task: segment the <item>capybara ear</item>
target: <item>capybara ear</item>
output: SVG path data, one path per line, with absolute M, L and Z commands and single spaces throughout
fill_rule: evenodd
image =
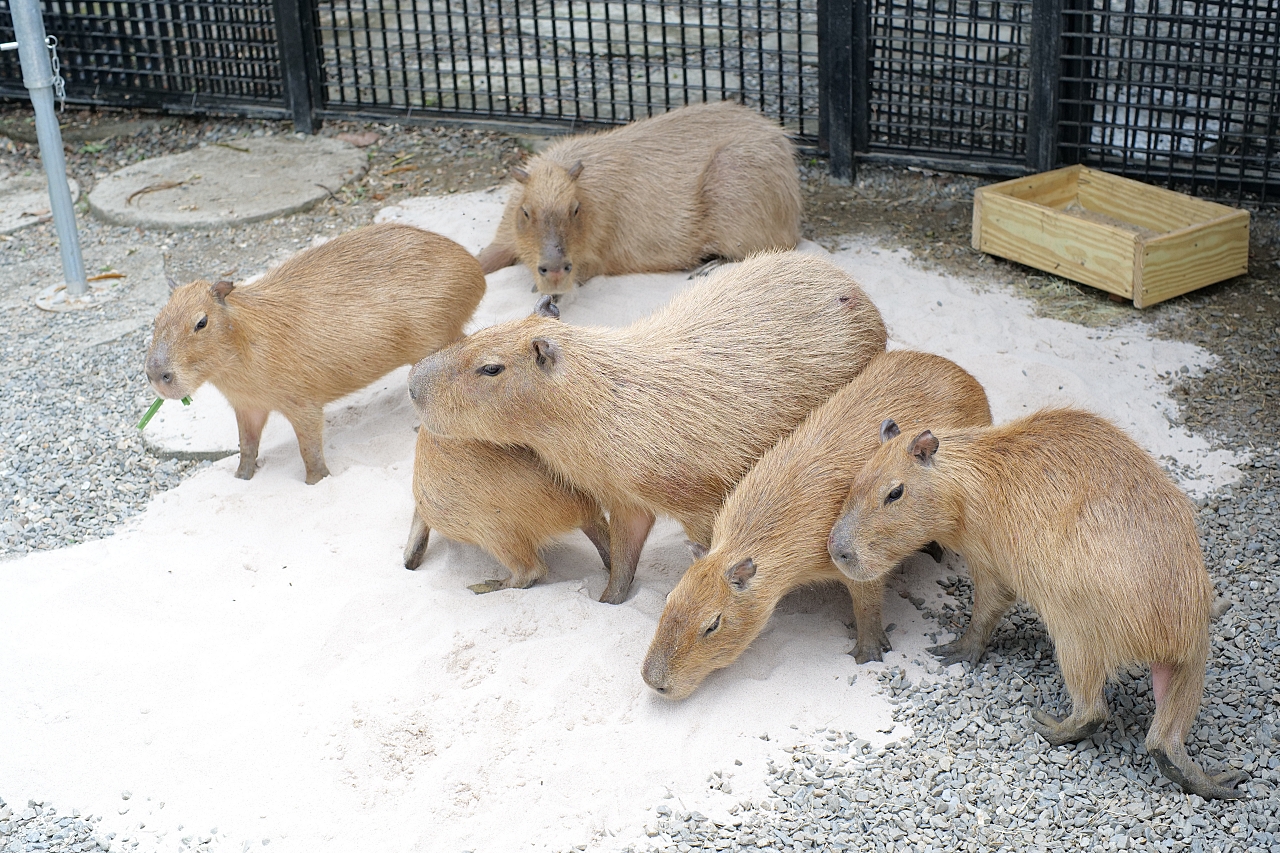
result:
M 225 298 L 234 288 L 234 283 L 227 280 L 221 280 L 210 286 L 210 292 L 217 301 L 221 304 L 225 304 Z
M 893 419 L 885 419 L 882 423 L 880 429 L 880 439 L 881 443 L 887 442 L 897 437 L 900 433 L 900 429 Z
M 756 568 L 752 558 L 748 557 L 731 566 L 726 573 L 726 578 L 732 587 L 740 591 L 745 590 L 748 583 L 754 576 Z
M 558 306 L 555 305 L 552 295 L 542 295 L 535 307 L 535 314 L 539 316 L 556 320 L 560 319 L 560 312 Z
M 529 178 L 529 172 L 524 168 L 520 166 L 513 166 L 510 171 L 511 175 L 517 182 L 526 183 Z
M 699 560 L 705 558 L 710 550 L 707 547 L 691 540 L 685 540 L 685 543 L 695 560 Z
M 550 370 L 555 367 L 559 357 L 560 352 L 558 346 L 552 341 L 542 338 L 535 338 L 532 343 L 536 358 L 537 364 L 545 370 Z
M 166 281 L 169 291 L 171 292 L 175 290 L 180 286 L 178 282 L 171 276 L 166 275 Z
M 568 169 L 568 175 L 570 179 L 577 179 L 583 170 L 583 162 L 579 159 Z
M 933 458 L 939 446 L 939 440 L 927 429 L 917 437 L 912 444 L 911 453 L 920 464 L 928 466 L 932 464 Z

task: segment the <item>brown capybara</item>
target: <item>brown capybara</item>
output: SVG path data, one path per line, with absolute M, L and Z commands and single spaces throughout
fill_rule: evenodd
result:
M 728 101 L 684 107 L 613 130 L 565 138 L 512 172 L 517 181 L 492 243 L 478 255 L 485 273 L 522 262 L 534 273 L 538 291 L 561 294 L 594 276 L 689 269 L 711 258 L 739 260 L 760 251 L 792 249 L 799 240 L 801 197 L 793 147 L 781 128 L 758 112 Z
M 1039 708 L 1032 711 L 1033 729 L 1053 745 L 1081 740 L 1093 733 L 1108 716 L 1103 686 L 1121 667 L 1150 664 L 1156 709 L 1145 746 L 1163 773 L 1187 791 L 1208 798 L 1234 798 L 1245 774 L 1232 770 L 1211 778 L 1187 755 L 1184 744 L 1200 705 L 1209 646 L 1208 628 L 1213 591 L 1200 550 L 1192 505 L 1188 498 L 1122 430 L 1089 412 L 1069 410 L 1045 410 L 994 428 L 908 432 L 883 444 L 855 479 L 843 515 L 830 534 L 829 547 L 837 566 L 854 581 L 870 582 L 892 570 L 901 558 L 932 539 L 966 556 L 974 581 L 974 611 L 969 627 L 957 641 L 931 649 L 946 662 L 978 663 L 999 620 L 1017 598 L 1038 611 L 1054 644 L 1073 709 L 1062 721 Z
M 173 288 L 170 298 L 155 320 L 153 337 L 145 364 L 147 376 L 157 393 L 168 400 L 186 397 L 207 381 L 219 389 L 235 410 L 239 433 L 240 457 L 236 477 L 249 480 L 255 472 L 260 437 L 270 412 L 279 411 L 292 423 L 311 485 L 329 474 L 323 455 L 323 405 L 364 387 L 399 366 L 413 363 L 458 339 L 485 291 L 486 283 L 478 263 L 465 249 L 445 237 L 405 225 L 387 223 L 358 228 L 315 248 L 304 250 L 250 284 L 198 281 Z
M 596 546 L 608 569 L 608 525 L 599 504 L 582 494 L 559 483 L 531 451 L 523 448 L 505 448 L 485 442 L 440 437 L 420 428 L 416 442 L 413 483 L 415 510 L 404 554 L 404 567 L 415 570 L 423 561 L 432 528 L 451 539 L 474 544 L 488 551 L 510 571 L 510 578 L 471 585 L 473 592 L 482 593 L 511 588 L 527 588 L 545 576 L 548 570 L 538 551 L 557 535 L 581 528 Z
M 835 568 L 827 551 L 827 537 L 854 477 L 879 446 L 875 430 L 890 416 L 911 427 L 931 423 L 965 426 L 988 425 L 991 420 L 986 394 L 976 379 L 946 358 L 918 352 L 894 351 L 876 355 L 862 372 L 806 418 L 795 431 L 762 456 L 731 493 L 715 521 L 710 550 L 696 548 L 698 558 L 669 595 L 642 669 L 646 683 L 672 700 L 685 698 L 713 671 L 734 662 L 761 633 L 782 596 L 799 586 L 843 580 L 852 598 L 858 639 L 853 653 L 859 663 L 880 659 L 889 646 L 881 621 L 883 577 L 865 583 L 849 580 Z
M 410 391 L 426 428 L 440 435 L 530 447 L 561 478 L 598 500 L 608 510 L 611 536 L 610 579 L 601 601 L 619 603 L 626 597 L 639 555 L 657 513 L 675 516 L 693 541 L 709 546 L 714 518 L 726 496 L 755 460 L 885 348 L 886 332 L 878 311 L 852 278 L 819 256 L 784 253 L 761 255 L 719 270 L 685 290 L 659 311 L 622 329 L 581 327 L 558 322 L 546 296 L 533 317 L 485 328 L 417 364 L 410 376 Z

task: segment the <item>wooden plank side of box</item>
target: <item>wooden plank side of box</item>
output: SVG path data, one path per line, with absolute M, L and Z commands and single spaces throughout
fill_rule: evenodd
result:
M 1135 307 L 1145 307 L 1195 289 L 1248 272 L 1249 215 L 1247 211 L 1233 210 L 1230 215 L 1213 222 L 1198 224 L 1173 233 L 1145 240 L 1140 247 L 1140 267 L 1133 296 Z
M 998 193 L 988 193 L 982 188 L 975 193 L 975 231 L 979 250 L 1131 298 L 1137 259 L 1137 235 L 1129 231 L 1085 220 L 1060 211 Z

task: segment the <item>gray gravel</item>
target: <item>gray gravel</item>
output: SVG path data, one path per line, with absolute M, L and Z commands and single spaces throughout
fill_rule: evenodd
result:
M 64 815 L 52 806 L 33 800 L 28 801 L 26 808 L 9 806 L 0 798 L 0 852 L 5 853 L 23 853 L 36 850 L 47 850 L 53 853 L 108 850 L 114 834 L 106 835 L 95 830 L 101 816 L 82 815 L 77 808 Z

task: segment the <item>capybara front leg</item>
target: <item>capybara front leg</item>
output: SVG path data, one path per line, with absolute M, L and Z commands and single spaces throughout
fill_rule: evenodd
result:
M 422 564 L 428 544 L 430 529 L 419 513 L 415 510 L 412 518 L 410 530 L 403 556 L 403 564 L 406 569 L 415 570 Z
M 1108 714 L 1103 691 L 1107 674 L 1101 662 L 1101 650 L 1085 648 L 1073 637 L 1055 637 L 1060 666 L 1072 705 L 1072 712 L 1067 718 L 1061 719 L 1039 708 L 1032 710 L 1032 728 L 1053 746 L 1077 742 L 1093 734 L 1106 719 Z
M 973 615 L 968 627 L 960 638 L 950 643 L 929 648 L 929 652 L 940 658 L 945 665 L 963 662 L 975 668 L 985 653 L 991 635 L 1006 611 L 1015 601 L 1015 594 L 993 579 L 975 571 L 973 579 L 974 585 L 974 600 Z
M 596 548 L 601 558 L 605 571 L 609 571 L 611 566 L 609 524 L 601 510 L 597 509 L 595 516 L 583 523 L 581 529 Z
M 610 574 L 608 583 L 600 599 L 602 603 L 619 604 L 625 600 L 634 576 L 641 551 L 655 519 L 654 515 L 642 509 L 615 509 L 610 512 L 609 524 L 610 540 Z
M 251 479 L 255 473 L 261 436 L 270 411 L 262 410 L 249 410 L 235 409 L 238 429 L 240 453 L 239 462 L 235 477 L 246 480 Z
M 860 583 L 846 578 L 845 584 L 851 596 L 857 636 L 854 648 L 850 653 L 859 664 L 883 660 L 883 652 L 890 651 L 892 647 L 883 628 L 882 605 L 885 583 L 881 580 Z
M 1146 738 L 1146 748 L 1163 774 L 1188 792 L 1209 799 L 1233 799 L 1245 796 L 1237 787 L 1250 777 L 1242 770 L 1231 770 L 1216 774 L 1208 774 L 1192 760 L 1185 750 L 1185 742 L 1198 711 L 1203 691 L 1204 658 L 1177 666 L 1152 664 L 1152 678 L 1156 704 L 1156 712 Z
M 315 484 L 330 474 L 325 462 L 323 450 L 323 407 L 315 406 L 299 411 L 286 413 L 295 431 L 306 472 L 305 482 L 309 485 Z
M 493 243 L 481 250 L 477 257 L 483 273 L 487 275 L 498 270 L 517 264 L 518 258 L 514 245 L 505 241 L 501 241 L 501 234 Z
M 522 547 L 496 554 L 501 562 L 505 565 L 511 574 L 505 579 L 493 579 L 467 586 L 475 594 L 484 594 L 505 589 L 526 589 L 547 575 L 548 567 L 533 547 L 526 548 Z

